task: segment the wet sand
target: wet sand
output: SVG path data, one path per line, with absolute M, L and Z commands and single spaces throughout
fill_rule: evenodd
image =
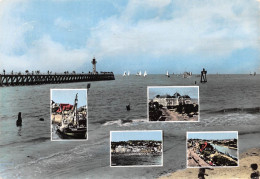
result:
M 208 179 L 236 179 L 241 179 L 250 178 L 251 172 L 252 174 L 252 170 L 249 166 L 253 163 L 257 163 L 260 167 L 260 148 L 252 148 L 241 154 L 239 162 L 239 167 L 236 167 L 214 168 L 214 170 L 206 170 L 206 174 L 208 174 L 209 175 L 205 177 Z M 198 173 L 199 169 L 187 168 L 189 169 L 179 170 L 173 173 L 163 176 L 160 177 L 160 179 L 186 179 L 190 178 L 193 179 L 198 178 Z M 259 170 L 259 168 L 258 167 L 258 172 Z

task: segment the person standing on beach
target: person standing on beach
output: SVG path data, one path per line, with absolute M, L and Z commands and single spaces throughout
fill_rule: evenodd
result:
M 206 169 L 213 170 L 212 168 L 200 168 L 199 170 L 198 179 L 205 179 L 205 175 L 207 176 L 209 175 L 205 173 Z
M 251 167 L 253 171 L 253 173 L 251 173 L 250 178 L 253 179 L 259 179 L 259 171 L 257 171 L 258 165 L 254 163 L 255 164 L 251 164 Z
M 205 174 L 207 176 L 209 175 L 205 173 L 205 168 L 200 168 L 199 170 L 198 179 L 205 179 Z

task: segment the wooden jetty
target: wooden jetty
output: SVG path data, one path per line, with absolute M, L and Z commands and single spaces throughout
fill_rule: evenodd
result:
M 5 86 L 15 86 L 30 85 L 49 84 L 62 83 L 81 82 L 96 81 L 111 80 L 115 80 L 115 78 L 113 72 L 102 72 L 98 73 L 96 70 L 96 61 L 94 57 L 92 61 L 93 67 L 93 72 L 78 74 L 74 72 L 69 74 L 68 72 L 64 72 L 64 74 L 60 74 L 54 73 L 56 74 L 50 74 L 48 71 L 48 74 L 42 74 L 38 73 L 34 74 L 33 72 L 31 73 L 23 74 L 19 73 L 14 75 L 13 71 L 11 74 L 6 74 L 4 69 L 4 74 L 0 74 L 0 87 Z
M 26 75 L 7 74 L 1 75 L 0 73 L 0 86 L 14 86 L 29 85 L 50 84 L 61 83 L 82 82 L 94 81 L 111 80 L 115 80 L 114 75 L 112 72 L 103 72 L 105 73 L 95 74 L 45 74 L 33 74 L 35 75 L 30 74 Z

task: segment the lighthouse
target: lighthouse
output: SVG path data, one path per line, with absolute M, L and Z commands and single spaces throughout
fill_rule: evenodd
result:
M 97 61 L 96 61 L 95 57 L 94 57 L 91 63 L 93 64 L 93 74 L 94 74 L 98 73 L 96 71 L 96 65 Z

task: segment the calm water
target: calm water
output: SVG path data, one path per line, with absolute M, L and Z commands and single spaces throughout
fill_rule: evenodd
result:
M 230 149 L 227 147 L 222 146 L 213 144 L 211 144 L 214 148 L 220 152 L 229 154 L 231 156 L 235 158 L 237 158 L 237 150 L 231 149 Z
M 148 166 L 157 165 L 162 165 L 162 156 L 144 155 L 128 155 L 130 156 L 124 155 L 112 155 L 111 158 L 111 166 L 139 166 L 143 165 Z
M 193 77 L 186 79 L 175 77 L 167 78 L 163 75 L 149 75 L 145 78 L 136 76 L 124 77 L 120 75 L 113 81 L 105 81 L 91 82 L 88 100 L 89 113 L 88 124 L 88 141 L 66 141 L 54 142 L 50 141 L 50 88 L 86 88 L 87 83 L 52 84 L 48 85 L 32 86 L 4 87 L 0 89 L 0 176 L 4 178 L 57 178 L 61 177 L 70 178 L 98 178 L 102 177 L 113 178 L 152 178 L 186 167 L 185 155 L 186 147 L 186 131 L 239 131 L 239 153 L 254 147 L 259 147 L 260 141 L 259 135 L 260 127 L 260 75 L 255 76 L 243 75 L 209 75 L 207 84 L 199 84 L 199 78 Z M 164 159 L 163 167 L 129 168 L 110 168 L 110 139 L 109 132 L 116 130 L 163 130 L 164 140 Z M 147 86 L 170 86 L 175 85 L 192 86 L 196 80 L 200 90 L 200 122 L 190 123 L 147 123 Z M 15 124 L 18 112 L 22 112 L 23 124 L 22 128 L 17 128 Z M 131 103 L 131 111 L 126 111 L 125 106 Z M 44 118 L 44 121 L 39 121 L 39 118 Z

